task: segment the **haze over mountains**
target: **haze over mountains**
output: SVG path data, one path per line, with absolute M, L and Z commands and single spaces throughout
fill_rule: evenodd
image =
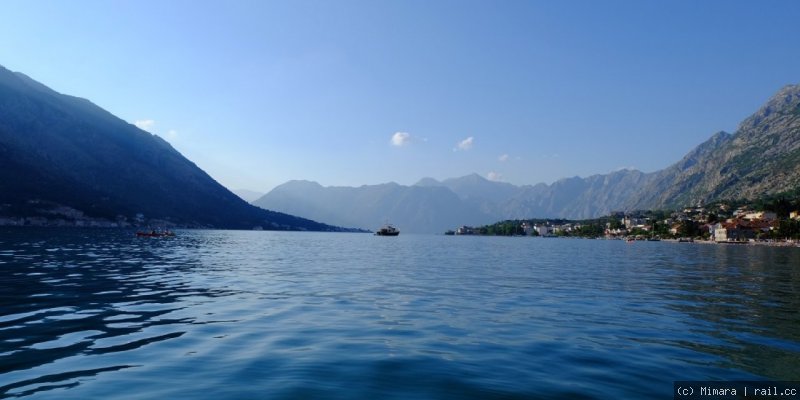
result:
M 119 226 L 154 223 L 181 226 L 249 229 L 339 230 L 334 227 L 297 217 L 254 207 L 227 190 L 162 139 L 125 122 L 87 100 L 58 93 L 26 76 L 0 67 L 0 224 L 82 225 Z
M 263 196 L 266 193 L 254 191 L 246 189 L 235 189 L 231 191 L 242 199 L 248 202 L 251 202 L 256 200 Z
M 588 218 L 623 210 L 669 208 L 700 204 L 719 199 L 752 198 L 800 188 L 800 85 L 785 86 L 754 114 L 742 122 L 735 133 L 718 132 L 673 165 L 652 173 L 626 169 L 582 178 L 573 177 L 546 184 L 517 186 L 488 180 L 476 174 L 440 181 L 426 177 L 410 187 L 393 183 L 355 187 L 323 187 L 315 182 L 293 181 L 280 185 L 253 203 L 269 211 L 252 206 L 222 186 L 160 138 L 137 128 L 84 99 L 60 94 L 26 76 L 0 67 L 0 223 L 18 223 L 23 217 L 34 217 L 49 224 L 78 225 L 86 222 L 119 225 L 154 222 L 192 227 L 333 230 L 340 229 L 314 221 L 373 230 L 388 219 L 406 232 L 440 232 L 462 225 L 480 225 L 503 219 L 530 218 Z
M 643 209 L 675 208 L 724 199 L 750 199 L 800 188 L 800 85 L 790 85 L 783 88 L 753 115 L 743 121 L 735 133 L 719 132 L 687 154 L 683 159 L 665 169 L 651 173 L 634 170 L 622 170 L 583 178 L 577 177 L 563 179 L 550 184 L 516 186 L 507 183 L 490 181 L 476 174 L 442 181 L 426 177 L 410 187 L 393 183 L 355 187 L 323 187 L 315 182 L 291 181 L 277 187 L 253 203 L 258 206 L 341 225 L 373 229 L 385 220 L 392 221 L 405 231 L 438 233 L 463 225 L 480 225 L 503 219 L 534 218 L 557 218 L 580 219 L 601 216 L 610 212 Z
M 445 187 L 405 186 L 394 183 L 356 187 L 323 187 L 316 182 L 302 181 L 291 181 L 277 187 L 252 204 L 262 207 L 271 207 L 301 211 L 309 218 L 336 224 L 340 221 L 351 221 L 354 227 L 361 227 L 374 230 L 387 221 L 398 224 L 404 232 L 439 232 L 444 227 L 455 226 L 471 221 L 491 221 L 490 214 L 482 212 L 481 208 L 459 198 L 457 194 Z

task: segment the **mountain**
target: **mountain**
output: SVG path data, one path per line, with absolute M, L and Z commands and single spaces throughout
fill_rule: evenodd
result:
M 421 180 L 414 184 L 414 186 L 428 187 L 435 186 L 443 186 L 443 184 L 434 178 L 426 177 L 421 179 Z
M 650 173 L 627 169 L 585 177 L 564 178 L 551 184 L 517 186 L 506 183 L 490 181 L 476 174 L 440 181 L 426 177 L 410 187 L 393 184 L 349 188 L 343 187 L 327 188 L 312 182 L 288 182 L 253 203 L 260 206 L 346 225 L 373 228 L 386 217 L 412 231 L 423 232 L 439 232 L 462 225 L 479 224 L 487 220 L 534 218 L 554 218 L 583 219 L 605 215 L 611 212 L 641 209 L 675 208 L 724 199 L 751 199 L 800 187 L 800 85 L 785 86 L 754 114 L 742 122 L 735 133 L 718 132 L 691 151 L 681 160 L 665 169 Z
M 324 187 L 315 182 L 303 181 L 291 181 L 277 187 L 253 203 L 258 206 L 301 215 L 309 218 L 327 221 L 334 224 L 374 230 L 387 221 L 392 222 L 403 232 L 431 233 L 444 231 L 463 224 L 484 224 L 494 221 L 494 216 L 483 212 L 477 207 L 463 201 L 449 189 L 440 185 L 421 185 L 405 186 L 393 183 L 355 187 Z
M 404 232 L 437 233 L 463 225 L 482 225 L 502 219 L 523 218 L 532 216 L 559 218 L 582 218 L 607 213 L 627 198 L 634 186 L 639 184 L 650 175 L 626 170 L 606 175 L 598 175 L 585 179 L 576 177 L 559 181 L 551 185 L 517 186 L 508 183 L 491 181 L 476 174 L 440 181 L 430 178 L 424 178 L 412 186 L 405 186 L 394 183 L 356 187 L 324 187 L 316 182 L 304 181 L 291 181 L 277 187 L 252 204 L 339 225 L 358 227 L 364 229 L 375 229 L 386 220 L 393 222 Z
M 800 187 L 800 85 L 790 85 L 783 88 L 755 113 L 743 121 L 734 134 L 719 132 L 693 150 L 677 163 L 657 173 L 656 177 L 646 185 L 626 204 L 630 208 L 669 208 L 727 199 L 754 199 L 762 196 L 784 192 Z
M 242 199 L 249 203 L 256 200 L 264 195 L 266 193 L 254 191 L 246 189 L 236 189 L 231 191 Z
M 258 226 L 269 229 L 333 230 L 337 228 L 285 214 L 261 209 L 250 205 L 226 189 L 159 137 L 138 129 L 85 99 L 61 94 L 26 76 L 0 67 L 0 222 L 75 225 L 88 223 L 106 226 L 155 223 L 181 226 L 249 229 Z
M 465 200 L 497 202 L 502 202 L 512 197 L 519 188 L 509 183 L 488 180 L 477 174 L 474 173 L 463 177 L 446 179 L 441 184 L 455 193 L 461 198 Z
M 490 215 L 498 215 L 499 212 L 498 205 L 512 198 L 519 191 L 518 187 L 508 183 L 495 181 L 491 181 L 477 174 L 474 173 L 469 175 L 461 177 L 447 179 L 440 182 L 432 178 L 424 178 L 417 182 L 414 186 L 430 187 L 434 186 L 447 188 L 458 196 L 460 200 L 465 203 L 470 207 L 479 209 L 482 213 Z
M 653 175 L 636 170 L 625 169 L 606 174 L 594 175 L 586 178 L 574 177 L 559 180 L 550 185 L 540 184 L 533 186 L 523 186 L 515 196 L 501 205 L 501 213 L 502 219 L 518 219 L 535 217 L 550 218 L 585 219 L 605 215 L 613 211 L 622 210 L 624 204 L 646 184 L 653 179 Z

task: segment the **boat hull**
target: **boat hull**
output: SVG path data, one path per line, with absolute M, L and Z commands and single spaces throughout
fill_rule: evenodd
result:
M 141 232 L 137 232 L 136 235 L 138 237 L 168 237 L 175 236 L 175 234 L 173 233 L 153 233 Z
M 375 235 L 382 236 L 398 236 L 400 232 L 399 230 L 390 224 L 389 225 L 388 223 L 376 231 Z

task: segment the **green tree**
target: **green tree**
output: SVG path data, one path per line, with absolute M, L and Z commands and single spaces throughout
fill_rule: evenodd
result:
M 796 239 L 800 238 L 800 221 L 796 220 L 791 220 L 787 219 L 781 221 L 776 234 L 777 238 L 787 238 Z
M 685 220 L 680 223 L 678 230 L 678 235 L 681 237 L 690 237 L 703 236 L 699 225 L 696 221 L 692 220 Z

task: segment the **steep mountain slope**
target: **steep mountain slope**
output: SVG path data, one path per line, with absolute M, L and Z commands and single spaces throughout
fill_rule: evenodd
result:
M 229 228 L 303 229 L 332 230 L 330 226 L 280 213 L 263 210 L 248 204 L 223 187 L 159 137 L 143 131 L 111 114 L 87 100 L 58 93 L 24 75 L 0 67 L 0 217 L 34 217 L 66 220 L 81 215 L 107 221 L 128 222 L 139 220 L 158 220 L 186 226 Z
M 533 186 L 523 186 L 515 196 L 503 204 L 501 212 L 503 218 L 513 219 L 534 217 L 579 219 L 596 217 L 607 214 L 613 211 L 621 210 L 626 201 L 643 186 L 653 179 L 654 175 L 635 170 L 626 169 L 607 174 L 595 175 L 585 178 L 576 177 L 559 180 L 550 185 L 540 184 Z
M 764 195 L 778 193 L 800 187 L 800 85 L 791 85 L 783 88 L 753 115 L 743 121 L 733 135 L 721 131 L 686 155 L 681 161 L 657 173 L 657 177 L 646 185 L 626 204 L 628 208 L 658 208 L 677 207 L 723 199 L 752 199 Z

